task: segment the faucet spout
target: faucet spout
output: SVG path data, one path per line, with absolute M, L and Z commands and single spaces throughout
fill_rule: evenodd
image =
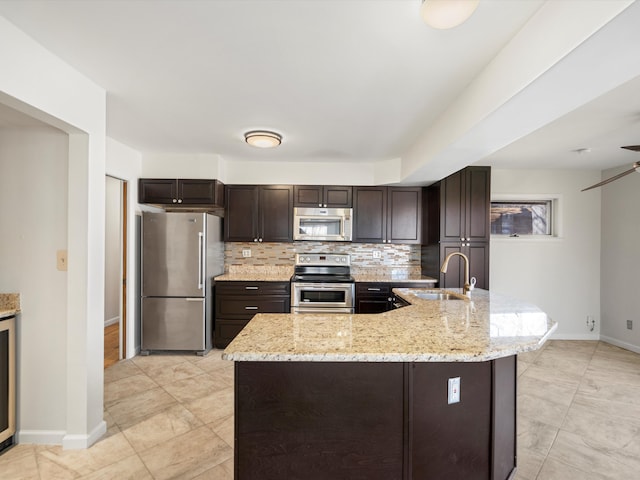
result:
M 470 294 L 473 289 L 475 285 L 475 281 L 470 283 L 469 270 L 469 261 L 468 257 L 464 254 L 460 252 L 453 252 L 447 255 L 441 267 L 440 271 L 446 274 L 448 268 L 448 264 L 451 258 L 456 255 L 462 257 L 465 264 L 463 293 L 468 297 L 472 296 Z

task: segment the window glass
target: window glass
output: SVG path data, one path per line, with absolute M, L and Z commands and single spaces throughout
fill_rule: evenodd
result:
M 507 201 L 491 202 L 491 234 L 498 235 L 520 236 L 521 235 L 552 235 L 551 226 L 552 200 L 543 200 L 541 201 Z

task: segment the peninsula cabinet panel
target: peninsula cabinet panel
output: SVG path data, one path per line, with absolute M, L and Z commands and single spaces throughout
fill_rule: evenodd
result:
M 317 362 L 235 361 L 235 480 L 305 479 L 420 480 L 508 480 L 514 477 L 516 464 L 516 356 L 483 362 Z M 448 404 L 448 380 L 460 377 L 460 402 Z
M 316 186 L 296 185 L 294 188 L 294 207 L 348 208 L 352 207 L 352 186 Z
M 299 479 L 312 480 L 360 479 L 365 480 L 399 480 L 403 478 L 404 408 L 404 368 L 402 363 L 260 362 L 235 362 L 235 389 L 236 440 L 235 447 L 236 480 L 260 479 L 265 480 Z
M 225 236 L 225 241 L 252 242 L 293 242 L 293 187 L 285 185 L 228 185 L 226 189 Z
M 491 463 L 492 411 L 492 362 L 465 363 L 412 363 L 410 414 L 410 458 L 412 479 L 485 480 L 490 479 Z M 460 377 L 460 402 L 449 404 L 447 395 L 448 379 Z

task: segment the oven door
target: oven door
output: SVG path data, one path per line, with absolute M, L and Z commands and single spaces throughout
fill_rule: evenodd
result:
M 291 307 L 294 312 L 303 310 L 308 312 L 312 310 L 316 312 L 320 309 L 325 312 L 331 309 L 341 309 L 346 313 L 348 308 L 352 313 L 354 304 L 354 295 L 355 285 L 352 283 L 326 283 L 304 282 L 292 282 L 291 287 Z

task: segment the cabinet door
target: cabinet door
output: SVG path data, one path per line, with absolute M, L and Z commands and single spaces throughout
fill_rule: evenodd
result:
M 260 241 L 271 242 L 293 242 L 293 186 L 284 186 L 272 185 L 259 187 L 259 234 Z
M 178 193 L 179 203 L 186 205 L 223 205 L 222 199 L 223 195 L 221 192 L 224 187 L 219 181 L 207 179 L 180 179 L 178 182 Z
M 353 241 L 363 243 L 386 243 L 387 209 L 387 187 L 353 187 L 353 193 L 354 215 L 354 228 Z
M 466 214 L 465 225 L 465 236 L 467 242 L 482 241 L 489 241 L 490 237 L 490 167 L 468 167 L 465 171 L 466 176 L 465 181 L 465 188 L 466 192 L 465 205 Z
M 455 243 L 443 243 L 440 247 L 440 261 L 444 262 L 446 256 L 453 252 L 460 252 L 466 255 L 469 259 L 470 278 L 475 277 L 477 282 L 475 287 L 485 289 L 489 289 L 489 243 L 473 243 L 468 246 L 461 246 L 460 242 Z M 440 281 L 439 285 L 443 288 L 462 288 L 464 284 L 464 261 L 458 256 L 454 256 L 450 260 L 446 274 L 440 273 Z
M 323 206 L 337 208 L 352 208 L 352 187 L 348 186 L 324 186 L 323 202 Z
M 294 206 L 299 207 L 321 207 L 323 204 L 323 191 L 321 186 L 308 186 L 296 185 L 294 188 Z
M 421 206 L 422 188 L 406 188 L 388 187 L 387 232 L 387 243 L 396 243 L 413 244 L 421 242 L 422 224 Z
M 258 190 L 256 186 L 246 185 L 235 185 L 226 187 L 226 202 L 224 223 L 225 227 L 225 241 L 251 242 L 258 239 L 257 229 L 258 217 Z
M 440 216 L 440 240 L 444 242 L 461 242 L 464 237 L 465 219 L 465 202 L 464 179 L 464 171 L 460 171 L 453 174 L 441 181 L 440 190 L 441 215 Z
M 138 189 L 139 197 L 138 199 L 139 203 L 158 204 L 172 204 L 177 203 L 178 198 L 177 187 L 177 181 L 174 179 L 140 179 Z

